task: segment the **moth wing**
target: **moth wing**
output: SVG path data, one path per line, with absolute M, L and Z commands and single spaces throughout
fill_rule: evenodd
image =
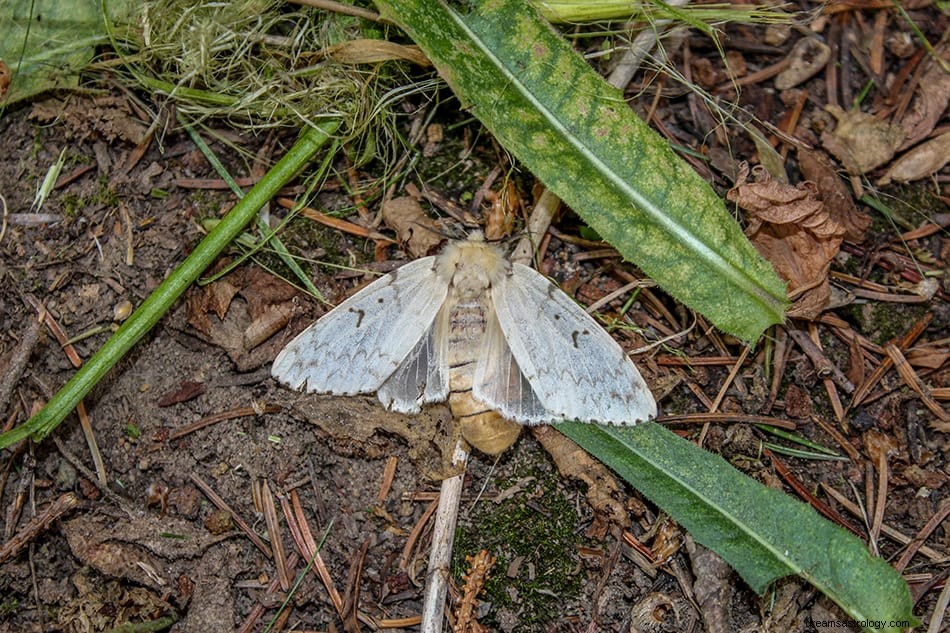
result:
M 478 361 L 473 379 L 473 395 L 479 401 L 491 407 L 507 419 L 524 424 L 538 424 L 551 421 L 552 416 L 546 409 L 529 382 L 525 377 L 513 355 L 496 315 L 492 313 L 487 322 L 482 352 Z
M 492 296 L 498 321 L 517 365 L 553 421 L 561 419 L 616 424 L 633 424 L 656 416 L 656 403 L 639 372 L 617 343 L 595 320 L 541 274 L 526 266 L 514 263 L 510 274 L 493 287 Z
M 376 391 L 395 373 L 428 334 L 447 294 L 447 283 L 433 273 L 434 257 L 426 257 L 411 262 L 374 282 L 345 301 L 302 332 L 283 349 L 274 361 L 272 375 L 287 386 L 312 392 L 351 395 Z
M 426 333 L 418 342 L 395 371 L 380 387 L 377 394 L 380 401 L 389 409 L 405 413 L 417 413 L 423 403 L 438 402 L 446 399 L 449 391 L 448 376 L 448 334 L 447 327 L 448 311 L 443 305 Z

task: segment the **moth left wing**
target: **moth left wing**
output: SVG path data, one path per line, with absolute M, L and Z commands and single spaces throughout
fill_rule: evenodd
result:
M 433 272 L 434 256 L 416 260 L 377 280 L 342 303 L 301 333 L 284 348 L 274 361 L 271 374 L 289 387 L 313 392 L 351 395 L 376 391 L 407 362 L 424 362 L 420 355 L 431 332 L 433 323 L 446 298 L 448 284 Z M 437 378 L 447 382 L 447 371 L 443 373 Z
M 514 263 L 510 274 L 492 287 L 492 297 L 498 321 L 514 360 L 544 408 L 550 413 L 548 421 L 571 420 L 617 424 L 633 424 L 656 416 L 655 400 L 635 366 L 612 337 L 588 314 L 542 275 L 529 267 Z
M 422 404 L 443 401 L 447 398 L 449 390 L 448 377 L 448 334 L 447 329 L 448 309 L 443 305 L 426 333 L 396 370 L 380 387 L 377 394 L 380 401 L 389 409 L 404 413 L 418 413 Z

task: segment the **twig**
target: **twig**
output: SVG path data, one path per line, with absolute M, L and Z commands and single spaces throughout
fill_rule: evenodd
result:
M 242 624 L 236 631 L 236 633 L 249 633 L 254 630 L 254 626 L 264 613 L 267 608 L 259 601 L 252 609 Z M 268 585 L 264 594 L 271 595 L 279 594 L 280 586 L 279 578 L 274 577 Z M 296 553 L 291 553 L 287 563 L 291 566 L 296 566 L 298 557 Z
M 872 553 L 878 555 L 878 550 L 877 541 L 878 541 L 883 523 L 889 479 L 889 469 L 887 459 L 887 451 L 881 450 L 878 456 L 877 472 L 878 478 L 873 519 L 870 530 L 869 541 Z
M 717 412 L 713 413 L 681 414 L 660 416 L 654 421 L 661 425 L 682 424 L 733 423 L 759 424 L 791 430 L 797 430 L 797 425 L 794 421 L 759 415 L 750 415 L 739 413 Z
M 5 406 L 9 399 L 14 387 L 18 382 L 28 364 L 31 354 L 37 343 L 45 314 L 44 310 L 38 317 L 30 322 L 16 347 L 9 355 L 0 379 L 0 407 Z
M 273 495 L 266 479 L 259 482 L 263 513 L 275 565 L 282 590 L 286 592 L 290 590 L 292 581 L 292 575 L 287 567 L 287 561 L 284 550 L 280 527 Z
M 260 536 L 257 535 L 246 521 L 236 512 L 205 482 L 196 474 L 191 473 L 190 479 L 208 498 L 217 508 L 229 512 L 234 522 L 245 534 L 258 549 L 269 559 L 273 556 L 270 549 Z
M 942 630 L 942 626 L 950 599 L 950 583 L 945 583 L 943 588 L 934 607 L 933 615 L 926 633 L 937 633 Z
M 897 372 L 906 385 L 918 395 L 926 407 L 940 420 L 945 422 L 950 421 L 950 416 L 932 397 L 920 379 L 910 366 L 898 347 L 892 344 L 888 344 L 885 348 L 889 357 L 894 365 Z
M 398 569 L 403 570 L 407 569 L 415 545 L 432 515 L 434 514 L 438 506 L 438 496 L 431 500 L 429 505 L 407 538 L 400 557 L 398 561 Z M 414 500 L 419 500 L 415 497 Z
M 845 497 L 840 492 L 824 483 L 819 484 L 825 492 L 853 515 L 857 517 L 864 516 L 858 505 Z M 907 545 L 913 541 L 912 538 L 885 524 L 881 525 L 881 533 L 894 541 L 903 545 Z M 918 551 L 933 562 L 941 562 L 946 560 L 947 555 L 925 545 L 920 545 Z
M 432 544 L 427 571 L 420 633 L 442 633 L 443 612 L 447 592 L 451 558 L 460 500 L 464 479 L 464 468 L 468 455 L 460 440 L 456 445 L 452 458 L 452 466 L 462 468 L 462 472 L 442 481 L 438 506 L 435 517 L 432 536 Z
M 342 618 L 343 612 L 343 601 L 320 554 L 320 549 L 313 537 L 304 515 L 299 496 L 293 489 L 290 493 L 290 501 L 292 508 L 292 512 L 285 511 L 289 526 L 292 516 L 299 529 L 302 542 L 301 554 L 308 560 L 312 561 L 312 567 L 324 585 L 337 612 Z
M 945 500 L 940 506 L 937 511 L 918 532 L 909 543 L 907 548 L 895 565 L 895 569 L 900 572 L 904 570 L 909 562 L 920 549 L 925 541 L 929 536 L 944 520 L 950 513 L 950 501 Z
M 252 406 L 240 407 L 201 418 L 195 422 L 180 427 L 169 433 L 168 440 L 175 440 L 205 427 L 224 421 L 247 416 L 257 416 L 265 414 L 276 413 L 282 411 L 281 405 L 269 404 L 261 408 L 256 408 Z
M 798 480 L 787 467 L 773 452 L 768 449 L 764 449 L 764 453 L 768 455 L 779 476 L 803 499 L 816 510 L 830 520 L 846 528 L 859 537 L 862 536 L 861 532 L 853 526 L 831 507 L 816 497 L 803 485 Z
M 59 451 L 68 462 L 74 467 L 89 481 L 107 498 L 114 503 L 121 509 L 131 518 L 135 518 L 137 515 L 132 509 L 127 500 L 110 489 L 107 484 L 102 483 L 95 474 L 89 469 L 74 455 L 67 449 L 65 445 L 59 438 L 54 436 L 53 440 Z
M 788 333 L 795 341 L 812 362 L 819 377 L 829 377 L 840 387 L 846 392 L 850 394 L 855 390 L 854 386 L 843 373 L 830 361 L 825 357 L 821 349 L 809 338 L 807 333 L 803 331 L 795 329 L 789 329 Z
M 0 547 L 0 564 L 14 556 L 24 547 L 45 530 L 55 521 L 79 505 L 79 499 L 74 493 L 70 492 L 62 495 L 55 500 L 39 514 L 33 518 Z

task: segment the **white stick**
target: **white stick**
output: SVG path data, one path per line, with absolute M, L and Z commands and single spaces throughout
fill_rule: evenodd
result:
M 427 571 L 420 633 L 442 633 L 443 613 L 447 592 L 454 538 L 465 472 L 464 468 L 467 460 L 468 454 L 459 441 L 455 448 L 452 459 L 452 465 L 462 467 L 462 473 L 442 481 L 439 500 L 433 528 L 432 543 Z

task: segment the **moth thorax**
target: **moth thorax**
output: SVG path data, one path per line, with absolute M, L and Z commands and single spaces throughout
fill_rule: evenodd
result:
M 485 405 L 475 400 L 470 390 L 458 393 L 451 393 L 449 397 L 449 406 L 459 425 L 462 437 L 473 447 L 489 455 L 497 455 L 509 448 L 517 439 L 520 433 L 521 425 L 503 418 L 500 414 L 490 409 L 486 409 Z

